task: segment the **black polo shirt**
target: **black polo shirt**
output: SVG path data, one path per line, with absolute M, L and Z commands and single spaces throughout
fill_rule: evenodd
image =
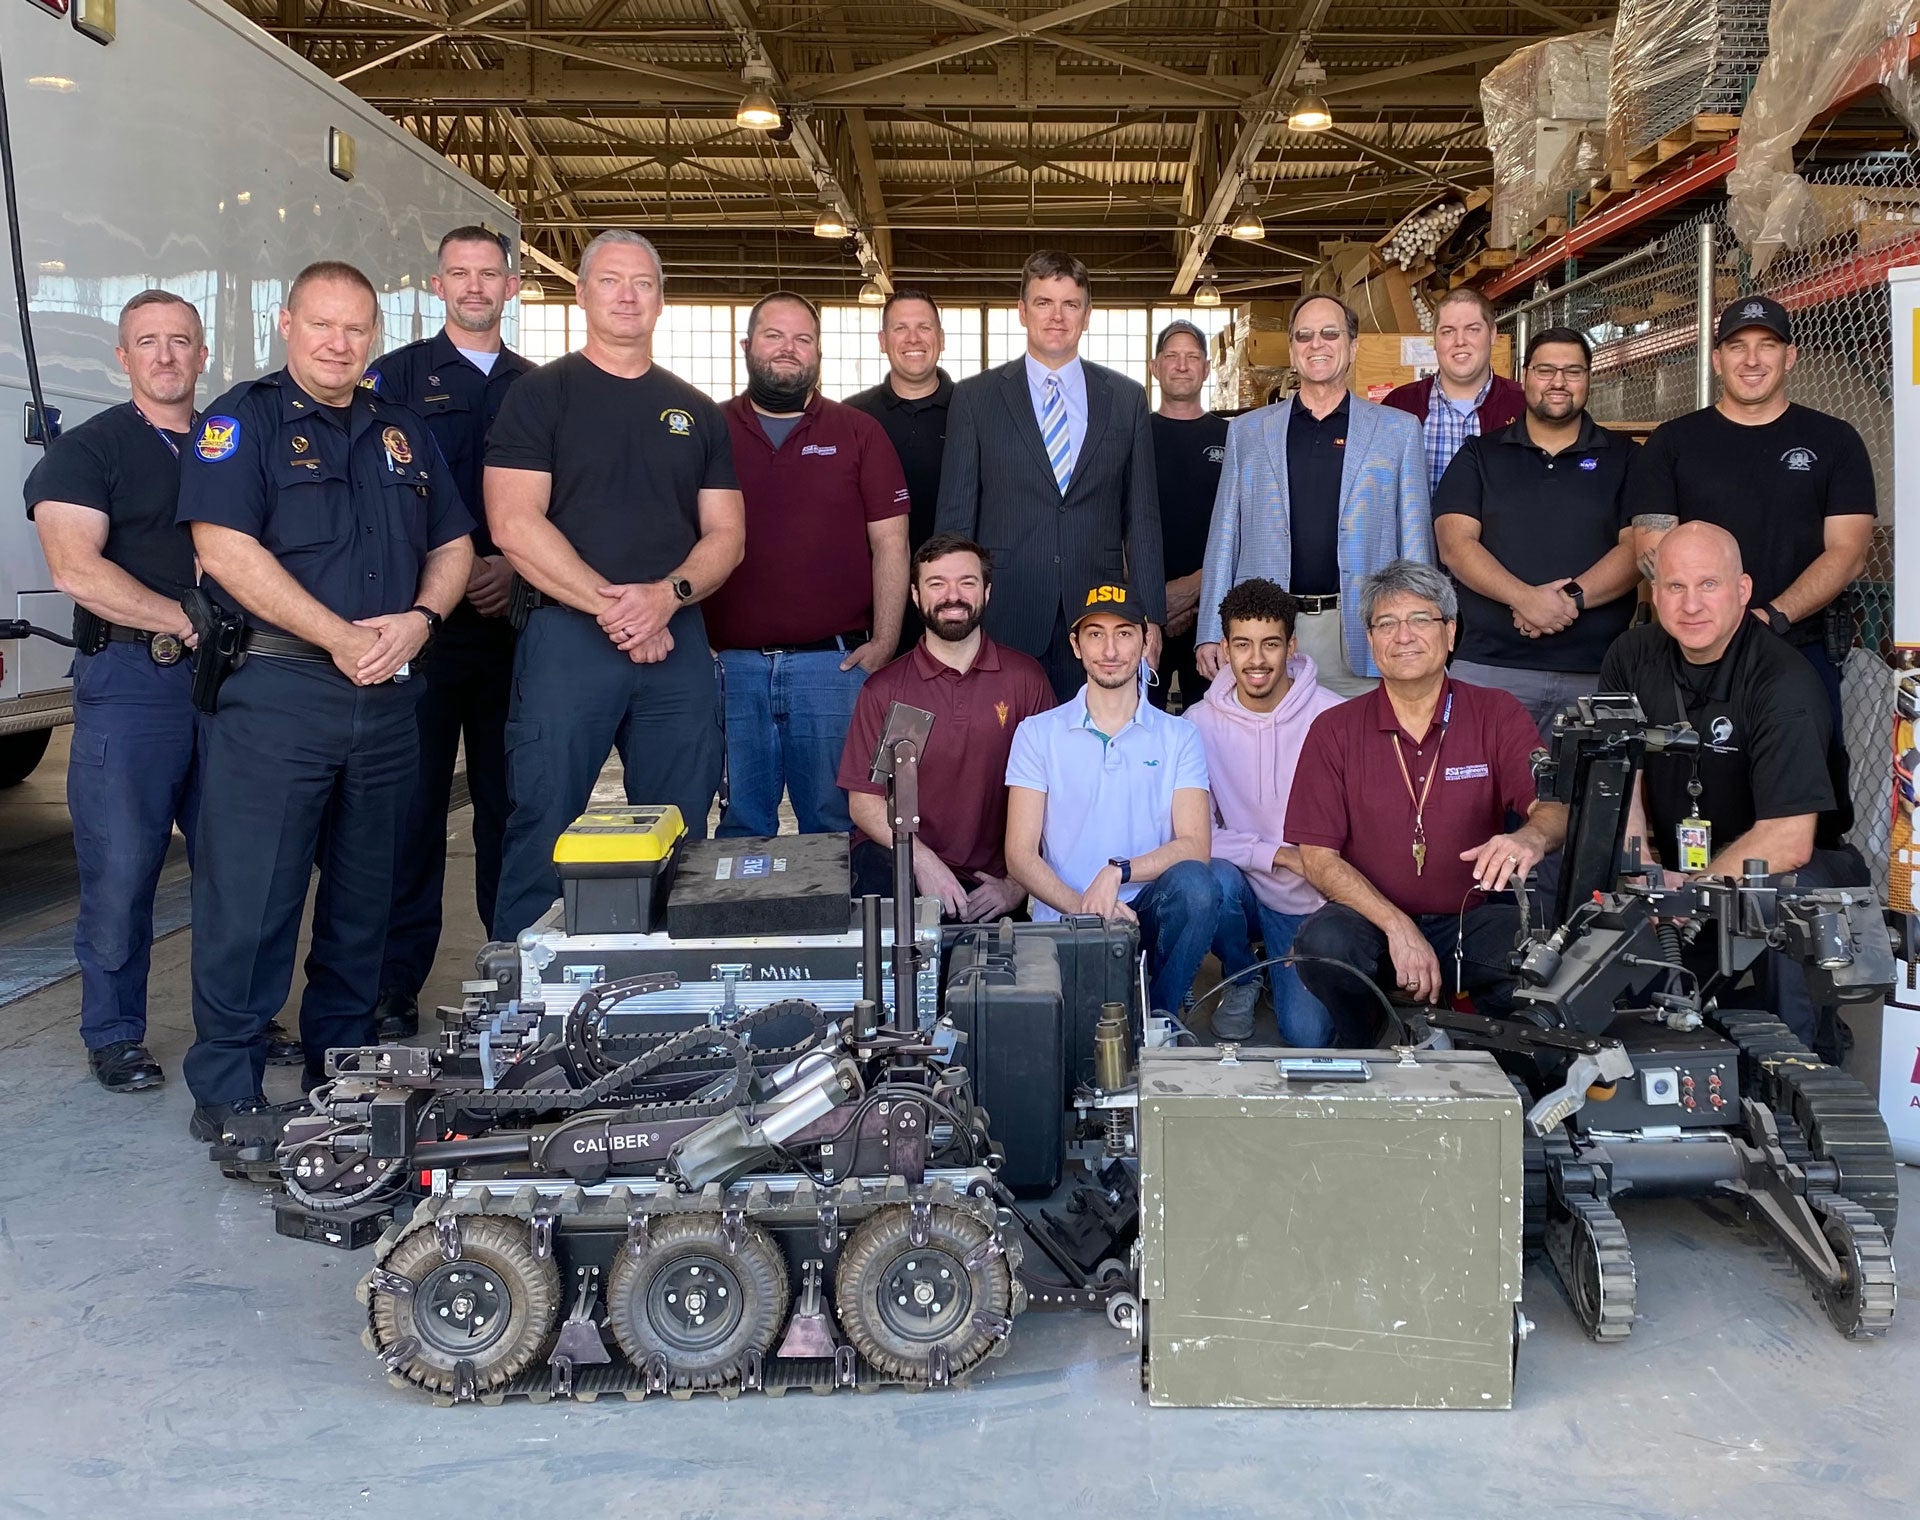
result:
M 1556 455 L 1547 453 L 1530 438 L 1525 417 L 1488 436 L 1469 437 L 1449 465 L 1433 496 L 1433 516 L 1456 514 L 1479 522 L 1481 544 L 1507 571 L 1531 586 L 1584 573 L 1618 544 L 1623 493 L 1632 450 L 1628 442 L 1582 415 L 1577 441 Z M 1572 673 L 1596 671 L 1610 646 L 1630 625 L 1635 599 L 1626 593 L 1604 606 L 1591 606 L 1564 631 L 1533 640 L 1514 628 L 1510 608 L 1461 584 L 1458 589 L 1463 626 L 1457 655 L 1463 660 L 1502 667 Z
M 1224 461 L 1229 419 L 1208 411 L 1196 419 L 1171 418 L 1156 413 L 1150 418 L 1154 444 L 1165 574 L 1170 581 L 1202 570 L 1213 505 Z
M 58 436 L 27 478 L 24 492 L 27 518 L 32 519 L 39 502 L 66 502 L 99 511 L 108 518 L 108 536 L 101 555 L 147 588 L 176 599 L 195 583 L 194 557 L 190 536 L 176 521 L 180 474 L 179 453 L 189 442 L 190 434 L 165 432 L 150 424 L 130 402 L 110 407 Z
M 1286 445 L 1291 529 L 1291 561 L 1290 590 L 1297 595 L 1334 595 L 1339 592 L 1338 533 L 1340 495 L 1352 399 L 1348 393 L 1325 419 L 1316 418 L 1296 395 L 1291 405 Z
M 1627 510 L 1630 515 L 1662 514 L 1714 523 L 1731 532 L 1740 545 L 1744 569 L 1752 579 L 1752 606 L 1766 605 L 1787 589 L 1824 550 L 1825 522 L 1830 516 L 1876 514 L 1875 483 L 1870 459 L 1859 433 L 1844 420 L 1795 404 L 1772 422 L 1756 426 L 1736 423 L 1712 406 L 1672 420 L 1657 427 L 1633 460 Z M 1818 613 L 1792 626 L 1787 637 L 1794 644 L 1813 643 L 1823 636 L 1824 620 Z
M 549 519 L 592 570 L 615 584 L 655 582 L 675 572 L 700 538 L 699 492 L 704 489 L 737 490 L 730 433 L 717 404 L 657 364 L 637 379 L 613 375 L 576 351 L 533 371 L 512 385 L 487 439 L 486 464 L 550 475 Z
M 531 361 L 503 347 L 486 373 L 465 356 L 444 330 L 391 351 L 371 364 L 365 383 L 380 396 L 407 406 L 424 417 L 450 470 L 452 479 L 476 524 L 473 540 L 478 555 L 498 554 L 486 528 L 482 485 L 486 437 L 514 380 L 535 368 Z
M 1716 854 L 1762 819 L 1817 814 L 1815 842 L 1819 848 L 1838 848 L 1851 822 L 1851 803 L 1836 786 L 1829 705 L 1824 687 L 1802 654 L 1750 617 L 1743 617 L 1726 654 L 1711 666 L 1687 663 L 1677 643 L 1657 624 L 1627 631 L 1608 652 L 1600 670 L 1600 690 L 1635 694 L 1650 723 L 1669 724 L 1685 720 L 1699 732 L 1700 814 L 1712 823 L 1712 847 Z M 1645 757 L 1644 772 L 1649 829 L 1648 851 L 1667 866 L 1676 866 L 1678 821 L 1692 811 L 1687 786 L 1695 764 L 1692 755 L 1670 752 Z
M 229 527 L 259 541 L 304 590 L 332 612 L 350 621 L 405 611 L 417 601 L 420 575 L 428 553 L 474 528 L 424 420 L 408 408 L 359 389 L 348 407 L 336 408 L 315 402 L 284 369 L 229 390 L 211 405 L 183 452 L 177 520 Z M 210 597 L 229 609 L 240 604 L 209 577 L 202 581 Z M 254 626 L 285 633 L 256 616 Z
M 847 398 L 846 404 L 878 420 L 896 452 L 905 475 L 910 500 L 909 523 L 910 549 L 915 549 L 933 535 L 948 416 L 955 382 L 940 368 L 937 388 L 931 395 L 911 400 L 895 394 L 889 379 Z

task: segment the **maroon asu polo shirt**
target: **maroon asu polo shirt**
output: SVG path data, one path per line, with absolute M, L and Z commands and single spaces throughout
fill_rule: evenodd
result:
M 868 523 L 909 513 L 908 491 L 898 457 L 880 424 L 864 413 L 817 395 L 776 450 L 744 394 L 723 405 L 732 441 L 736 474 L 745 501 L 746 557 L 703 607 L 710 643 L 719 650 L 801 645 L 872 627 L 873 588 Z
M 872 760 L 889 708 L 897 701 L 934 713 L 934 721 L 920 765 L 921 840 L 956 874 L 976 878 L 983 874 L 1005 877 L 1006 770 L 1014 733 L 1022 720 L 1055 706 L 1051 685 L 1038 662 L 983 635 L 973 664 L 964 676 L 932 657 L 923 641 L 868 679 L 860 692 L 836 780 L 846 791 L 885 796 L 885 787 L 869 780 Z
M 1321 714 L 1308 733 L 1294 778 L 1286 819 L 1287 837 L 1297 844 L 1335 849 L 1389 901 L 1411 916 L 1457 913 L 1474 882 L 1470 863 L 1457 858 L 1504 830 L 1509 810 L 1523 818 L 1536 797 L 1530 757 L 1539 743 L 1537 728 L 1511 693 L 1447 679 L 1432 724 L 1419 745 L 1401 729 L 1383 686 Z M 1415 805 L 1394 750 L 1398 741 L 1415 793 L 1432 766 L 1438 765 L 1424 810 L 1427 851 L 1424 871 L 1416 875 L 1413 852 Z

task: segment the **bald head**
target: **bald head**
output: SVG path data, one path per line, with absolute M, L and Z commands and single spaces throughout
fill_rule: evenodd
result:
M 1739 544 L 1727 530 L 1705 522 L 1690 522 L 1674 528 L 1663 537 L 1656 550 L 1654 569 L 1654 605 L 1664 630 L 1675 639 L 1690 663 L 1709 663 L 1722 657 L 1745 615 L 1751 592 L 1751 579 L 1743 573 Z
M 1718 525 L 1702 521 L 1695 521 L 1679 525 L 1665 534 L 1657 547 L 1655 558 L 1656 584 L 1665 577 L 1665 567 L 1670 564 L 1711 569 L 1730 580 L 1739 578 L 1744 570 L 1739 544 L 1732 534 Z

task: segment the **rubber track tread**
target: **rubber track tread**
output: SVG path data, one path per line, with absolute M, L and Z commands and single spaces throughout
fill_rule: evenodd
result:
M 1629 1336 L 1636 1316 L 1637 1276 L 1626 1231 L 1613 1208 L 1598 1199 L 1584 1198 L 1567 1201 L 1572 1220 L 1563 1227 L 1575 1232 L 1582 1224 L 1594 1242 L 1600 1277 L 1599 1319 L 1582 1326 L 1593 1340 L 1604 1343 L 1624 1340 Z
M 1860 1317 L 1850 1338 L 1863 1338 L 1884 1333 L 1893 1321 L 1897 1300 L 1897 1277 L 1889 1239 L 1870 1211 L 1847 1197 L 1817 1192 L 1809 1200 L 1820 1215 L 1843 1222 L 1860 1250 L 1861 1278 L 1858 1287 L 1861 1306 Z
M 724 1031 L 702 1026 L 673 1037 L 650 1052 L 625 1063 L 585 1087 L 566 1089 L 534 1088 L 492 1091 L 457 1091 L 444 1094 L 447 1104 L 456 1110 L 472 1112 L 575 1112 L 611 1102 L 636 1119 L 709 1117 L 738 1107 L 738 1097 L 751 1076 L 751 1062 L 746 1046 Z M 738 1080 L 733 1091 L 705 1101 L 622 1105 L 616 1097 L 620 1090 L 675 1062 L 684 1053 L 724 1042 L 734 1045 Z

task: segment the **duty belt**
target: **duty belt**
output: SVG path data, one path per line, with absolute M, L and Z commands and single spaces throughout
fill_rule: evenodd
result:
M 322 647 L 296 637 L 249 628 L 246 633 L 241 648 L 246 655 L 258 655 L 332 664 L 332 655 Z
M 187 655 L 187 646 L 179 636 L 172 633 L 147 631 L 116 624 L 106 623 L 107 641 L 141 644 L 145 646 L 153 663 L 160 666 L 169 667 L 179 663 Z
M 1337 593 L 1327 595 L 1297 595 L 1296 598 L 1301 614 L 1316 614 L 1338 610 L 1340 599 Z

